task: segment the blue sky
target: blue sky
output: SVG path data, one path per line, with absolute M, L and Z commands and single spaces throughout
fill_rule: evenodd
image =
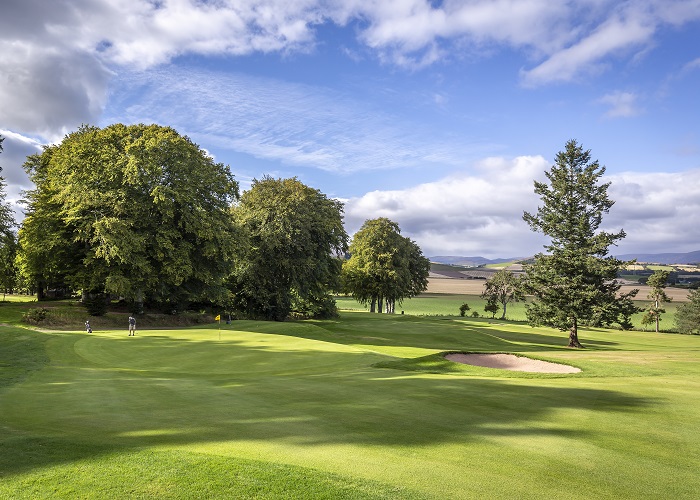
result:
M 576 139 L 604 165 L 615 205 L 604 222 L 609 230 L 625 229 L 627 237 L 613 253 L 691 251 L 700 249 L 700 90 L 700 0 L 573 1 L 529 0 L 372 0 L 256 0 L 240 1 L 12 0 L 3 3 L 0 21 L 0 132 L 6 139 L 0 161 L 8 186 L 8 199 L 15 203 L 29 184 L 21 168 L 23 158 L 43 144 L 56 142 L 83 123 L 97 124 L 150 122 L 173 126 L 230 168 L 245 190 L 261 176 L 296 177 L 329 196 L 345 200 L 346 227 L 351 235 L 368 217 L 389 216 L 430 255 L 527 256 L 541 250 L 546 240 L 530 231 L 521 216 L 539 205 L 532 188 L 568 139 Z

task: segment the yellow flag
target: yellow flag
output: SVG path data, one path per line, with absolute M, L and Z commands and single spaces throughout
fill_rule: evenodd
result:
M 215 321 L 220 321 L 220 315 L 218 315 L 215 317 Z

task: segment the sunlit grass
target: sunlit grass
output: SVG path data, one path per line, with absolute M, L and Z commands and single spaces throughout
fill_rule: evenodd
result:
M 700 337 L 591 329 L 579 332 L 586 350 L 567 350 L 565 333 L 512 322 L 438 315 L 376 315 L 347 311 L 337 320 L 274 323 L 250 320 L 180 329 L 141 329 L 136 337 L 127 337 L 125 329 L 104 329 L 89 335 L 81 331 L 41 332 L 15 327 L 0 328 L 0 498 L 664 498 L 694 498 L 700 486 L 697 470 L 700 465 Z M 578 366 L 583 372 L 571 375 L 521 373 L 449 363 L 441 355 L 446 351 L 511 353 Z M 413 306 L 426 312 L 431 297 L 424 297 Z

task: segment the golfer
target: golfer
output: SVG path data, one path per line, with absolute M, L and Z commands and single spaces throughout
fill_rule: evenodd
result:
M 134 317 L 133 316 L 129 316 L 128 320 L 129 328 L 129 336 L 135 336 L 136 328 L 136 321 Z
M 90 324 L 88 319 L 88 321 L 85 322 L 85 328 L 88 333 L 92 333 L 92 329 Z

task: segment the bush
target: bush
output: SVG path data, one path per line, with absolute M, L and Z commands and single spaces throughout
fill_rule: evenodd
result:
M 479 314 L 478 311 L 472 311 L 471 315 L 473 318 L 477 318 L 481 316 Z
M 24 313 L 22 317 L 22 321 L 29 324 L 37 325 L 46 320 L 49 314 L 49 310 L 45 308 L 33 308 Z
M 84 299 L 83 303 L 86 308 L 89 315 L 94 316 L 104 316 L 107 312 L 107 304 L 105 295 L 101 293 L 91 294 Z
M 460 314 L 460 316 L 464 317 L 466 313 L 466 311 L 470 311 L 470 307 L 467 303 L 463 303 L 459 308 Z

